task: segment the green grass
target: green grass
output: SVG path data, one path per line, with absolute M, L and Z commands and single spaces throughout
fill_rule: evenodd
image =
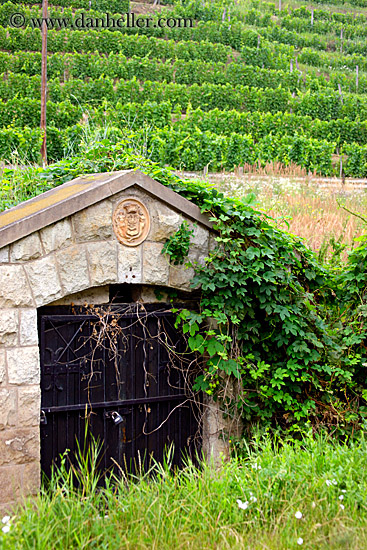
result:
M 278 549 L 305 548 L 309 549 L 338 548 L 361 549 L 366 547 L 367 529 L 366 493 L 367 487 L 367 443 L 362 435 L 358 441 L 348 445 L 329 441 L 320 436 L 315 439 L 310 435 L 297 442 L 288 442 L 279 446 L 267 437 L 259 437 L 250 448 L 242 448 L 242 458 L 234 458 L 219 468 L 203 463 L 199 469 L 190 464 L 180 472 L 173 472 L 169 466 L 169 456 L 165 466 L 155 466 L 152 472 L 111 484 L 102 490 L 96 490 L 95 456 L 82 461 L 79 474 L 82 490 L 73 489 L 70 475 L 63 469 L 54 476 L 49 490 L 43 489 L 39 495 L 24 502 L 11 516 L 9 533 L 0 533 L 0 547 L 6 549 L 67 549 L 71 548 L 146 549 Z M 239 509 L 237 499 L 249 503 L 246 509 Z M 303 516 L 298 520 L 295 515 L 298 510 Z M 303 539 L 303 545 L 296 543 L 299 538 Z

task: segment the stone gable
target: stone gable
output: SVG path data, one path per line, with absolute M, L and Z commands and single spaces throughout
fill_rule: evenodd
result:
M 134 287 L 136 298 L 143 301 L 155 301 L 153 289 L 157 286 L 189 291 L 194 269 L 184 266 L 173 266 L 161 252 L 166 239 L 176 231 L 185 219 L 194 230 L 188 260 L 202 263 L 208 254 L 211 224 L 195 205 L 140 172 L 120 172 L 79 178 L 0 214 L 0 473 L 1 505 L 5 508 L 23 492 L 38 491 L 40 476 L 40 369 L 37 324 L 37 308 L 47 305 L 88 303 L 101 304 L 109 301 L 109 286 L 128 283 Z M 114 232 L 113 217 L 117 207 L 125 198 L 143 204 L 149 215 L 149 230 L 142 242 L 134 246 L 134 237 L 129 237 L 133 244 L 124 245 Z M 140 215 L 145 228 L 147 220 L 130 205 L 133 235 L 136 216 Z

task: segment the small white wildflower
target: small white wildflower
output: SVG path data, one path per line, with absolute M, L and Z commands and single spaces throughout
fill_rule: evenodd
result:
M 343 511 L 345 508 L 346 507 L 342 504 L 340 504 L 340 507 Z
M 333 478 L 332 483 L 335 485 L 337 485 L 337 481 L 334 479 Z
M 345 494 L 347 491 L 345 490 L 341 490 L 341 492 Z
M 252 495 L 250 497 L 250 501 L 253 502 L 257 502 L 257 498 Z
M 8 533 L 10 530 L 10 525 L 7 524 L 2 527 L 2 532 L 4 533 Z
M 304 541 L 303 540 L 300 536 L 297 540 L 297 543 L 298 545 L 302 545 Z
M 239 508 L 244 510 L 248 508 L 249 502 L 247 501 L 243 502 L 239 499 L 237 499 L 237 503 Z
M 314 509 L 316 507 L 316 503 L 314 502 L 312 502 L 312 508 Z
M 295 514 L 295 516 L 297 519 L 301 519 L 302 517 L 302 513 L 299 511 L 298 510 Z
M 328 486 L 332 485 L 332 481 L 328 480 L 326 480 L 326 485 Z
M 252 466 L 253 469 L 257 470 L 261 470 L 261 466 L 256 463 L 255 462 Z
M 340 495 L 338 498 L 340 499 L 338 500 L 343 500 L 344 499 L 344 495 Z
M 5 524 L 9 522 L 10 520 L 10 516 L 7 515 L 2 518 L 2 523 Z

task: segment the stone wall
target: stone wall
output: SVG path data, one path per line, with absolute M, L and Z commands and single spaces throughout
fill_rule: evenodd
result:
M 193 270 L 184 266 L 172 266 L 161 252 L 165 240 L 178 229 L 185 217 L 140 189 L 132 187 L 125 190 L 30 234 L 0 250 L 0 507 L 7 510 L 12 502 L 22 494 L 37 491 L 40 480 L 40 447 L 39 424 L 40 398 L 40 373 L 37 322 L 37 308 L 54 303 L 70 303 L 74 300 L 92 300 L 96 303 L 105 302 L 110 284 L 129 283 L 143 285 L 147 296 L 149 285 L 156 285 L 189 290 Z M 117 240 L 112 228 L 112 215 L 117 204 L 125 197 L 133 197 L 142 201 L 149 211 L 151 221 L 149 234 L 143 243 L 135 247 L 124 246 Z M 192 261 L 203 262 L 208 253 L 210 234 L 209 229 L 198 223 L 194 228 L 193 219 L 188 219 L 194 231 L 189 257 Z

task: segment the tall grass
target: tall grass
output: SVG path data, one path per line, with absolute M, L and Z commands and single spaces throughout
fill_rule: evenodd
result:
M 337 548 L 361 549 L 366 547 L 367 527 L 366 493 L 367 487 L 367 443 L 362 435 L 359 441 L 348 444 L 333 443 L 320 436 L 314 440 L 310 434 L 300 441 L 278 444 L 266 436 L 260 437 L 249 446 L 242 448 L 242 458 L 236 457 L 218 467 L 204 462 L 197 468 L 190 461 L 182 471 L 174 471 L 170 466 L 169 454 L 164 465 L 155 465 L 151 470 L 136 477 L 123 477 L 119 481 L 108 479 L 104 488 L 97 488 L 98 475 L 95 466 L 99 454 L 94 450 L 72 471 L 67 472 L 65 464 L 54 475 L 48 488 L 43 488 L 39 496 L 27 500 L 15 510 L 9 522 L 10 532 L 0 534 L 0 547 L 6 549 L 68 549 L 72 548 L 127 549 L 287 549 L 302 547 L 310 549 Z M 73 474 L 79 477 L 79 489 L 72 485 Z
M 362 220 L 343 209 L 343 205 L 353 212 L 365 213 L 367 206 L 367 189 L 352 185 L 331 184 L 327 185 L 315 178 L 310 182 L 305 178 L 253 175 L 239 177 L 209 174 L 205 178 L 226 194 L 243 198 L 252 193 L 257 207 L 276 219 L 279 226 L 304 239 L 313 250 L 324 253 L 327 248 L 330 256 L 334 242 L 347 245 L 343 253 L 343 258 L 355 244 L 354 240 L 366 231 L 366 225 Z

